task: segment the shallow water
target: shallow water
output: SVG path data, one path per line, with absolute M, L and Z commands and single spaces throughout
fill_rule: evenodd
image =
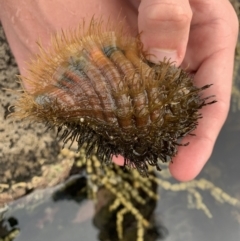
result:
M 8 233 L 16 229 L 21 230 L 14 240 L 19 241 L 32 241 L 49 240 L 53 241 L 78 240 L 93 241 L 98 240 L 99 230 L 93 224 L 94 208 L 94 204 L 86 199 L 86 195 L 77 193 L 76 187 L 83 188 L 78 184 L 84 182 L 84 176 L 75 176 L 72 180 L 79 180 L 72 191 L 56 191 L 62 190 L 63 184 L 44 194 L 45 196 L 40 203 L 34 205 L 28 205 L 28 209 L 24 209 L 20 208 L 22 199 L 10 205 L 9 211 L 4 214 L 4 219 L 1 224 L 0 231 L 0 236 L 4 237 Z M 214 198 L 209 190 L 204 190 L 196 189 L 202 197 L 205 204 L 211 213 L 213 218 L 208 217 L 205 212 L 201 210 L 197 210 L 194 204 L 194 199 L 187 190 L 183 191 L 167 191 L 160 187 L 158 191 L 161 197 L 154 212 L 158 232 L 163 233 L 159 237 L 151 240 L 181 241 L 224 240 L 233 241 L 240 240 L 240 208 L 232 206 L 227 203 L 221 203 Z M 240 201 L 240 180 L 239 178 L 240 166 L 239 158 L 240 154 L 240 111 L 236 113 L 230 112 L 228 119 L 218 138 L 214 151 L 208 163 L 196 180 L 203 178 L 211 182 L 217 187 Z M 173 184 L 177 182 L 171 178 L 159 176 Z M 106 224 L 104 233 L 113 231 Z M 15 207 L 12 211 L 11 207 Z

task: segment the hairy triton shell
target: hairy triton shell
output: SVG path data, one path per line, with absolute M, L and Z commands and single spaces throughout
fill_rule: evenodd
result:
M 165 61 L 155 65 L 147 61 L 141 47 L 140 39 L 126 36 L 120 31 L 114 31 L 110 28 L 104 30 L 101 23 L 93 21 L 87 31 L 81 30 L 69 33 L 63 33 L 55 37 L 52 49 L 46 51 L 41 48 L 41 53 L 37 56 L 37 60 L 30 63 L 28 78 L 21 77 L 28 86 L 30 90 L 25 90 L 15 107 L 15 116 L 22 118 L 30 118 L 37 121 L 44 122 L 51 127 L 57 126 L 62 139 L 64 143 L 77 141 L 79 148 L 86 142 L 89 155 L 94 149 L 102 162 L 108 162 L 113 155 L 122 155 L 125 159 L 125 164 L 134 166 L 142 173 L 146 173 L 147 163 L 160 169 L 158 165 L 159 160 L 165 162 L 170 158 L 176 155 L 179 139 L 185 136 L 195 129 L 197 125 L 197 121 L 201 116 L 198 111 L 202 107 L 215 101 L 206 103 L 207 98 L 202 99 L 198 93 L 211 85 L 198 88 L 193 85 L 192 77 L 183 70 L 175 67 L 169 62 Z

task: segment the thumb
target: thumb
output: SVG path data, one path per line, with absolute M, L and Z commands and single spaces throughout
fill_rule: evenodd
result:
M 163 60 L 165 56 L 167 59 L 171 59 L 171 61 L 175 61 L 176 66 L 180 65 L 185 55 L 189 34 L 190 27 L 190 23 L 192 18 L 192 13 L 190 5 L 188 0 L 142 0 L 139 6 L 138 27 L 141 34 L 141 40 L 143 44 L 145 50 L 147 50 L 149 61 L 156 63 Z

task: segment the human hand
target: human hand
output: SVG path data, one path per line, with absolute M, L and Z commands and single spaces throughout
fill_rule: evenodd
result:
M 213 106 L 205 107 L 202 111 L 204 118 L 199 121 L 199 125 L 195 133 L 196 137 L 186 137 L 183 142 L 191 141 L 188 147 L 180 147 L 178 155 L 173 160 L 173 164 L 170 164 L 170 171 L 175 178 L 185 181 L 192 179 L 198 174 L 211 154 L 217 136 L 225 120 L 229 107 L 234 51 L 238 29 L 238 22 L 235 14 L 228 0 L 181 0 L 177 1 L 169 0 L 124 0 L 120 1 L 114 0 L 105 0 L 71 1 L 59 0 L 54 2 L 41 0 L 37 1 L 24 0 L 17 3 L 13 0 L 6 1 L 0 0 L 1 9 L 0 15 L 7 37 L 20 69 L 21 74 L 25 75 L 25 65 L 32 55 L 38 52 L 36 41 L 41 39 L 43 46 L 47 46 L 52 34 L 62 29 L 74 28 L 84 19 L 88 22 L 93 16 L 105 16 L 107 20 L 110 15 L 114 17 L 119 15 L 118 19 L 125 17 L 131 34 L 136 36 L 138 27 L 141 33 L 141 38 L 145 48 L 151 55 L 151 61 L 158 62 L 166 56 L 191 72 L 195 73 L 195 84 L 199 86 L 214 83 L 212 87 L 204 92 L 207 96 L 215 93 L 218 103 Z M 162 54 L 157 53 L 156 49 L 164 50 Z M 118 158 L 115 162 L 123 162 L 122 158 Z
M 166 0 L 143 0 L 139 9 L 139 16 L 138 18 L 140 31 L 143 31 L 142 41 L 146 48 L 158 48 L 168 50 L 164 53 L 149 52 L 156 55 L 156 62 L 163 58 L 164 54 L 177 62 L 175 63 L 195 74 L 194 81 L 197 86 L 203 86 L 207 84 L 214 84 L 210 88 L 204 91 L 204 95 L 209 96 L 215 94 L 217 102 L 214 106 L 206 106 L 201 111 L 203 118 L 199 120 L 199 124 L 197 128 L 194 132 L 197 136 L 188 136 L 182 140 L 183 143 L 190 142 L 189 146 L 185 147 L 179 147 L 177 155 L 170 164 L 170 173 L 177 179 L 183 181 L 191 180 L 197 176 L 209 158 L 211 154 L 217 137 L 227 116 L 230 102 L 235 47 L 238 34 L 238 20 L 234 11 L 228 0 L 182 0 L 178 1 Z

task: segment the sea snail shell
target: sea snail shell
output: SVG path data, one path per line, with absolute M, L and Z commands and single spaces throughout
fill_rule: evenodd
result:
M 157 65 L 148 62 L 143 52 L 139 38 L 126 37 L 121 31 L 113 31 L 110 27 L 103 29 L 102 24 L 93 20 L 87 30 L 79 30 L 66 33 L 62 33 L 54 38 L 52 48 L 46 51 L 42 49 L 36 60 L 30 63 L 28 77 L 20 77 L 30 88 L 24 91 L 15 106 L 15 117 L 26 118 L 45 123 L 51 127 L 56 126 L 64 143 L 77 141 L 79 148 L 86 142 L 87 153 L 96 152 L 100 159 L 104 162 L 111 160 L 112 155 L 122 155 L 125 159 L 125 164 L 136 167 L 141 173 L 146 174 L 148 164 L 158 167 L 159 160 L 165 162 L 177 154 L 177 148 L 181 138 L 187 135 L 196 128 L 198 119 L 202 116 L 197 111 L 205 105 L 216 101 L 206 103 L 207 98 L 201 99 L 199 92 L 209 87 L 209 85 L 198 88 L 194 86 L 192 77 L 183 70 L 174 66 L 168 61 L 161 62 Z

